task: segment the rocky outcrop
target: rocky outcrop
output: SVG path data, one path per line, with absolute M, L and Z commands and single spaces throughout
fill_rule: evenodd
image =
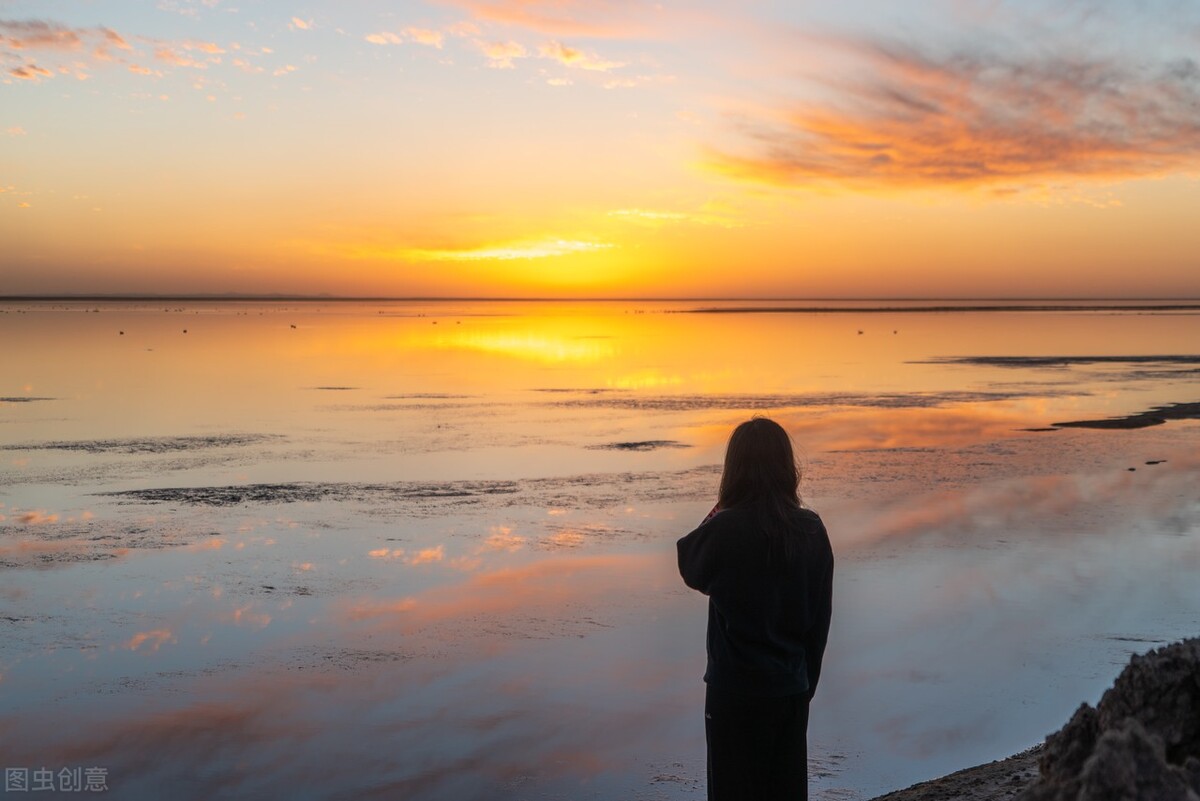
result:
M 1200 639 L 1190 639 L 1133 658 L 1095 708 L 1083 704 L 1062 730 L 1049 736 L 1038 762 L 1040 775 L 1016 801 L 1200 801 Z

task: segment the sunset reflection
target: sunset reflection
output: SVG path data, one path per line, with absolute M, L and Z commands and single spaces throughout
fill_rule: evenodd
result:
M 1097 664 L 1123 657 L 1130 637 L 1165 639 L 1191 626 L 1200 525 L 1191 357 L 1200 316 L 1148 311 L 1037 312 L 779 311 L 681 303 L 394 302 L 58 305 L 0 314 L 0 333 L 28 346 L 4 352 L 5 397 L 53 398 L 0 403 L 0 594 L 8 636 L 0 647 L 0 748 L 15 761 L 109 764 L 111 783 L 132 798 L 257 794 L 259 773 L 286 791 L 362 797 L 491 798 L 497 786 L 553 797 L 637 797 L 649 788 L 674 801 L 703 792 L 704 600 L 679 583 L 673 544 L 712 508 L 729 430 L 755 413 L 774 417 L 793 437 L 802 469 L 801 497 L 826 520 L 839 559 L 829 676 L 812 714 L 818 789 L 857 798 L 1027 747 L 1098 690 Z M 1169 421 L 1139 429 L 1055 426 L 1138 414 L 1181 403 Z M 50 725 L 43 709 L 69 709 L 77 726 Z M 999 711 L 979 683 L 1012 700 Z

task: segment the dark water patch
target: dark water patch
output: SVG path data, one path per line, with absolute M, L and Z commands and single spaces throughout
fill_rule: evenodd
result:
M 409 393 L 383 396 L 385 400 L 450 400 L 467 399 L 476 396 L 458 394 L 436 393 Z
M 1022 391 L 954 391 L 941 393 L 892 393 L 869 395 L 846 393 L 819 393 L 799 395 L 776 394 L 768 395 L 741 395 L 611 396 L 557 400 L 546 405 L 564 407 L 616 408 L 644 411 L 683 412 L 716 409 L 741 410 L 758 410 L 840 406 L 896 409 L 909 408 L 929 408 L 955 403 L 990 402 L 1032 397 L 1048 397 L 1066 393 L 1054 391 L 1033 393 Z
M 267 434 L 226 435 L 163 437 L 69 441 L 56 441 L 7 446 L 11 450 L 58 450 L 84 452 L 94 454 L 156 454 L 205 449 L 251 445 L 284 439 L 282 435 Z
M 1052 426 L 1048 427 L 1034 427 L 1017 429 L 1018 431 L 1029 432 L 1051 432 L 1061 430 Z
M 666 448 L 690 448 L 688 444 L 672 440 L 651 440 L 645 441 L 616 442 L 586 446 L 590 450 L 610 450 L 643 452 Z
M 244 504 L 271 504 L 332 501 L 337 502 L 370 500 L 383 501 L 442 499 L 469 499 L 484 495 L 513 493 L 517 491 L 515 481 L 462 481 L 437 484 L 433 483 L 404 482 L 392 484 L 328 483 L 306 482 L 205 487 L 159 488 L 119 491 L 99 494 L 144 502 L 166 502 L 213 506 L 230 506 Z
M 1175 354 L 1171 355 L 1150 355 L 1054 356 L 985 356 L 943 357 L 907 362 L 911 364 L 953 364 L 1017 368 L 1042 367 L 1068 367 L 1074 365 L 1113 364 L 1165 364 L 1200 365 L 1200 355 Z
M 1189 403 L 1179 403 L 1156 407 L 1147 411 L 1119 417 L 1094 420 L 1084 420 L 1053 423 L 1055 427 L 1064 428 L 1068 427 L 1098 429 L 1139 429 L 1164 424 L 1170 420 L 1200 419 L 1200 401 Z
M 0 403 L 7 403 L 11 404 L 36 402 L 57 400 L 55 398 L 47 397 L 0 397 Z
M 456 402 L 444 402 L 440 399 L 433 400 L 427 399 L 402 402 L 367 404 L 343 404 L 322 406 L 323 409 L 336 412 L 386 412 L 432 410 L 447 410 L 492 408 L 509 405 L 495 402 L 487 403 L 480 401 L 466 403 Z
M 321 391 L 353 391 L 361 389 L 360 387 L 346 386 L 317 386 L 310 389 Z
M 165 503 L 215 507 L 262 504 L 319 503 L 360 503 L 382 508 L 386 511 L 420 516 L 444 514 L 447 507 L 468 506 L 482 508 L 525 506 L 568 508 L 608 508 L 636 501 L 678 500 L 705 497 L 712 492 L 719 466 L 713 465 L 677 471 L 660 472 L 587 474 L 535 479 L 432 482 L 362 483 L 344 482 L 305 482 L 219 486 L 152 488 L 97 493 L 124 503 Z

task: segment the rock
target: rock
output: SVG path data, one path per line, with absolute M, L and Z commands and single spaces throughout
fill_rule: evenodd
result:
M 1018 801 L 1134 801 L 1142 798 L 1157 801 L 1200 801 L 1200 639 L 1190 639 L 1133 658 L 1095 708 L 1084 704 L 1060 731 L 1049 736 L 1039 762 L 1040 777 L 1018 797 Z

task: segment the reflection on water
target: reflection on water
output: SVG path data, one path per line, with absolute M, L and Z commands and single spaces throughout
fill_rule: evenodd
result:
M 0 310 L 0 752 L 11 766 L 103 766 L 118 797 L 703 798 L 703 601 L 676 578 L 672 544 L 712 506 L 724 441 L 733 425 L 755 412 L 776 416 L 796 438 L 805 474 L 803 496 L 826 518 L 840 561 L 827 674 L 813 709 L 812 745 L 815 797 L 857 799 L 1028 747 L 1108 683 L 1129 652 L 1196 632 L 1200 607 L 1193 576 L 1200 563 L 1200 423 L 1184 414 L 1143 430 L 1054 428 L 1061 421 L 1144 418 L 1146 410 L 1200 401 L 1195 369 L 1200 317 L 1181 310 L 866 311 L 695 314 L 683 303 L 229 303 L 164 308 L 140 303 L 12 305 Z

